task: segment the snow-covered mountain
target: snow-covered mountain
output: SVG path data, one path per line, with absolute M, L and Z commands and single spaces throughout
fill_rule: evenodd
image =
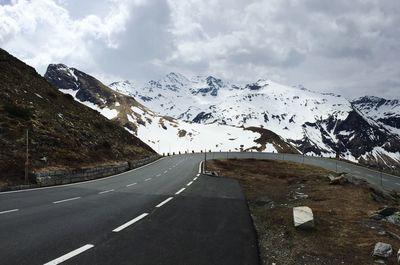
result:
M 297 146 L 298 150 L 311 154 L 327 156 L 332 156 L 338 153 L 344 158 L 361 162 L 384 165 L 400 164 L 400 136 L 387 128 L 370 116 L 365 114 L 346 99 L 337 94 L 312 92 L 303 87 L 291 87 L 279 84 L 270 80 L 259 80 L 255 83 L 244 85 L 236 85 L 211 76 L 189 78 L 177 73 L 170 73 L 160 80 L 149 82 L 143 86 L 135 86 L 126 81 L 110 83 L 110 88 L 134 97 L 141 103 L 156 112 L 173 117 L 180 120 L 194 122 L 200 124 L 216 124 L 247 127 L 252 126 L 270 130 Z
M 119 87 L 112 90 L 93 77 L 74 68 L 70 68 L 62 64 L 50 64 L 45 75 L 46 80 L 61 91 L 71 95 L 78 101 L 98 111 L 108 118 L 117 122 L 132 134 L 136 135 L 143 141 L 160 153 L 208 150 L 229 150 L 252 149 L 272 151 L 297 152 L 295 148 L 286 142 L 279 136 L 267 130 L 247 129 L 235 126 L 230 126 L 219 124 L 202 124 L 182 121 L 153 111 L 137 101 L 131 96 L 120 93 L 121 92 L 127 93 L 127 89 L 133 85 L 128 82 L 118 83 Z
M 400 136 L 400 100 L 398 99 L 389 100 L 382 98 L 371 96 L 365 96 L 352 101 L 352 105 L 372 119 L 376 121 L 381 125 L 393 133 Z

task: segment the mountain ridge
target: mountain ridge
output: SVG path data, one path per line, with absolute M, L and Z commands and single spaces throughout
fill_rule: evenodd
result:
M 298 150 L 310 155 L 335 156 L 337 152 L 341 157 L 356 162 L 360 160 L 377 166 L 396 165 L 400 165 L 400 150 L 399 143 L 400 135 L 392 128 L 388 128 L 383 121 L 365 113 L 356 104 L 335 93 L 321 93 L 307 89 L 302 86 L 292 87 L 282 85 L 267 79 L 261 79 L 256 82 L 244 85 L 237 85 L 212 77 L 216 82 L 209 82 L 208 77 L 198 77 L 189 78 L 177 73 L 170 73 L 163 78 L 150 81 L 141 87 L 126 84 L 122 90 L 118 82 L 110 83 L 111 88 L 132 96 L 152 110 L 182 120 L 202 124 L 220 124 L 243 127 L 250 127 L 267 128 L 296 146 Z M 363 145 L 360 150 L 360 140 Z

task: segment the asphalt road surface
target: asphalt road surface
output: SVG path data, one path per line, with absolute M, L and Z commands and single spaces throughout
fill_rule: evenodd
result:
M 70 185 L 25 191 L 0 193 L 0 264 L 60 264 L 131 264 L 258 264 L 257 241 L 245 200 L 237 182 L 230 179 L 216 178 L 198 174 L 201 155 L 183 155 L 164 158 L 144 167 L 112 177 Z
M 114 176 L 97 180 L 61 186 L 13 192 L 0 192 L 0 264 L 173 264 L 259 264 L 256 238 L 245 200 L 237 182 L 231 179 L 211 177 L 199 174 L 199 165 L 205 154 L 189 154 L 167 157 L 138 169 Z M 207 159 L 246 158 L 287 160 L 320 166 L 329 169 L 348 173 L 356 177 L 365 179 L 373 184 L 388 189 L 400 190 L 400 178 L 377 172 L 351 164 L 313 157 L 303 157 L 299 155 L 259 153 L 207 153 Z

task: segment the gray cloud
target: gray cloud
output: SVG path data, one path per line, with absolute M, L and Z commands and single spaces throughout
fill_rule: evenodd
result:
M 400 2 L 396 0 L 353 0 L 322 1 L 318 0 L 259 0 L 245 1 L 237 0 L 205 1 L 185 0 L 105 0 L 101 1 L 55 0 L 11 1 L 0 1 L 0 45 L 33 66 L 43 73 L 48 63 L 63 62 L 99 76 L 104 80 L 123 79 L 146 80 L 158 78 L 171 71 L 178 71 L 190 75 L 201 75 L 210 74 L 240 82 L 251 82 L 261 78 L 268 78 L 291 85 L 302 84 L 314 90 L 331 91 L 353 97 L 368 94 L 390 97 L 400 97 L 400 16 Z

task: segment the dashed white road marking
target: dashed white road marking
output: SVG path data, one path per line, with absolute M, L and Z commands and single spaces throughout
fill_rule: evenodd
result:
M 128 187 L 136 185 L 138 183 L 133 183 L 126 185 L 126 187 Z
M 162 174 L 157 174 L 156 177 L 160 177 L 161 175 Z
M 44 264 L 45 265 L 54 265 L 59 264 L 77 255 L 81 254 L 81 253 L 90 249 L 94 247 L 94 245 L 88 244 L 79 248 L 64 255 L 58 258 Z
M 19 209 L 12 209 L 10 210 L 0 211 L 0 214 L 4 214 L 14 212 L 19 211 Z
M 119 232 L 131 225 L 146 217 L 148 214 L 149 213 L 144 213 L 140 215 L 124 224 L 120 226 L 113 230 L 111 231 L 115 232 Z
M 187 185 L 188 186 L 190 186 L 193 182 L 194 181 L 190 181 Z
M 201 175 L 199 174 L 195 175 L 198 177 Z
M 181 189 L 175 193 L 177 195 L 184 191 L 186 189 L 184 188 Z
M 158 208 L 169 202 L 169 201 L 173 199 L 173 197 L 170 197 L 168 198 L 162 202 L 157 205 L 156 207 Z
M 400 183 L 394 183 L 399 186 L 400 186 Z
M 115 190 L 113 189 L 109 189 L 111 190 L 102 191 L 97 194 L 103 194 L 107 193 L 112 192 Z
M 153 178 L 148 178 L 143 181 L 148 181 L 152 179 Z
M 76 200 L 82 198 L 80 197 L 75 197 L 67 199 L 56 201 L 54 201 L 53 204 L 55 204 L 71 201 Z
M 197 180 L 198 177 L 195 177 L 193 180 L 195 180 L 193 181 Z
M 164 174 L 168 172 L 166 169 L 163 173 L 164 173 Z

